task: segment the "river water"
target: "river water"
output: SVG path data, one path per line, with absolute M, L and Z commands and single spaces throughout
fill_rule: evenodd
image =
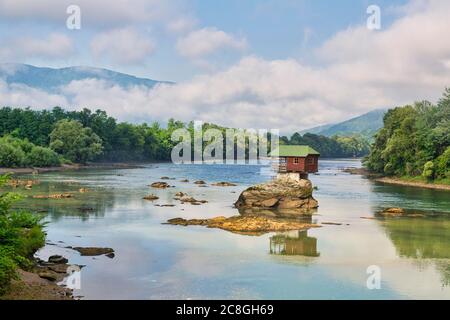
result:
M 321 160 L 319 174 L 310 177 L 317 189 L 314 194 L 320 206 L 311 221 L 340 223 L 302 232 L 270 233 L 260 236 L 240 235 L 221 230 L 194 226 L 187 227 L 162 224 L 168 219 L 176 217 L 199 218 L 237 215 L 237 210 L 232 205 L 242 190 L 251 185 L 269 179 L 261 166 L 196 165 L 150 164 L 138 169 L 106 170 L 91 170 L 42 174 L 37 177 L 41 182 L 30 191 L 20 191 L 27 195 L 53 193 L 65 191 L 75 192 L 75 197 L 70 199 L 24 199 L 19 206 L 46 213 L 48 244 L 36 254 L 44 259 L 53 254 L 62 254 L 75 264 L 86 265 L 80 270 L 81 288 L 73 293 L 83 299 L 389 299 L 450 299 L 450 192 L 380 184 L 359 176 L 342 173 L 341 168 L 361 165 L 359 160 Z M 399 207 L 426 212 L 427 218 L 363 219 L 386 207 Z M 65 246 L 93 246 L 115 248 L 115 257 L 83 257 Z M 181 204 L 172 198 L 179 190 L 199 199 L 205 199 L 209 202 L 200 206 Z M 176 178 L 168 181 L 174 188 L 161 190 L 147 187 L 150 183 L 160 180 L 161 175 Z M 368 268 L 380 275 L 380 289 L 367 286 Z M 208 184 L 224 180 L 238 184 L 234 187 L 215 187 Z M 141 198 L 151 192 L 161 198 L 151 203 Z M 192 182 L 199 179 L 205 180 L 209 187 L 200 187 Z M 173 204 L 175 207 L 159 207 L 154 204 Z M 89 188 L 87 193 L 78 193 L 79 188 Z M 189 179 L 189 183 L 179 181 L 184 178 Z

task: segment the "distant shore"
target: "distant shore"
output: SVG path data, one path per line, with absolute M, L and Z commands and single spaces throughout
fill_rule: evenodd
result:
M 126 169 L 139 168 L 143 166 L 141 164 L 131 163 L 93 163 L 84 165 L 78 164 L 65 164 L 61 166 L 49 167 L 38 167 L 16 168 L 4 168 L 0 167 L 0 174 L 12 173 L 13 174 L 29 174 L 36 173 L 57 172 L 73 170 L 96 169 Z
M 384 177 L 377 173 L 373 173 L 362 167 L 363 168 L 344 168 L 342 171 L 347 173 L 361 175 L 366 177 L 376 182 L 388 184 L 415 187 L 431 189 L 440 190 L 450 190 L 450 185 L 444 184 L 430 183 L 419 181 L 411 181 L 396 177 Z
M 373 179 L 374 181 L 382 183 L 397 185 L 416 187 L 431 189 L 440 190 L 446 190 L 450 191 L 450 185 L 428 183 L 424 182 L 410 181 L 403 180 L 399 178 L 385 177 L 380 177 L 382 178 L 377 178 Z

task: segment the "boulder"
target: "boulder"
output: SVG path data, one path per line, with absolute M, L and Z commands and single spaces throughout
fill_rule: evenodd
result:
M 60 255 L 53 255 L 48 258 L 48 262 L 56 264 L 64 264 L 68 262 L 68 259 Z
M 289 215 L 294 214 L 302 214 L 309 213 L 314 209 L 318 207 L 318 202 L 312 196 L 313 188 L 311 182 L 305 179 L 300 179 L 296 180 L 290 179 L 283 179 L 279 178 L 269 182 L 253 186 L 248 188 L 241 193 L 238 199 L 235 203 L 236 208 L 240 209 L 241 214 L 250 212 L 253 213 L 258 210 L 277 210 L 279 214 L 284 210 L 289 211 Z
M 207 184 L 206 183 L 206 182 L 202 180 L 198 180 L 194 182 L 194 184 L 201 185 Z
M 50 281 L 57 281 L 59 277 L 57 273 L 52 271 L 43 271 L 38 273 L 39 277 Z

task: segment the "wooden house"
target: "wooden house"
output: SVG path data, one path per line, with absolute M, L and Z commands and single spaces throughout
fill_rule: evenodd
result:
M 271 152 L 271 156 L 275 162 L 277 173 L 299 173 L 301 177 L 307 177 L 308 173 L 314 173 L 318 172 L 318 161 L 320 153 L 308 146 L 304 145 L 280 145 L 279 147 Z

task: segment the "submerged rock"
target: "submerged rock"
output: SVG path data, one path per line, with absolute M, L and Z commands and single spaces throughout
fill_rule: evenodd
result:
M 297 230 L 303 230 L 315 227 L 321 227 L 318 225 L 297 220 L 289 219 L 282 219 L 260 216 L 235 216 L 227 218 L 222 216 L 209 219 L 191 219 L 187 220 L 182 218 L 176 218 L 168 220 L 166 224 L 187 226 L 192 225 L 205 226 L 209 228 L 217 228 L 236 233 L 252 235 L 259 235 L 270 232 Z
M 90 247 L 89 247 L 75 247 L 72 249 L 78 251 L 81 255 L 82 256 L 91 256 L 106 255 L 112 253 L 114 253 L 114 250 L 111 248 Z
M 403 217 L 418 218 L 425 217 L 426 215 L 422 213 L 416 212 L 409 212 L 404 209 L 400 208 L 387 208 L 380 212 L 376 213 L 377 216 L 386 218 L 395 217 Z
M 68 193 L 63 193 L 61 194 L 42 195 L 37 195 L 33 196 L 33 198 L 38 199 L 59 199 L 72 198 L 73 196 L 72 194 Z
M 143 197 L 143 199 L 147 200 L 152 201 L 159 199 L 159 197 L 155 195 L 151 194 L 148 195 Z
M 194 184 L 201 185 L 205 185 L 206 183 L 206 182 L 202 180 L 198 180 L 194 182 Z
M 318 207 L 318 202 L 312 196 L 313 188 L 311 182 L 305 179 L 298 179 L 298 180 L 278 178 L 272 181 L 250 187 L 243 191 L 235 203 L 236 208 L 240 209 L 241 214 L 255 213 L 262 210 L 269 211 L 269 215 L 291 215 L 308 214 Z
M 168 183 L 164 182 L 155 182 L 151 184 L 150 187 L 157 188 L 162 188 L 160 189 L 168 188 L 171 186 Z
M 214 186 L 220 186 L 224 187 L 231 186 L 236 186 L 236 184 L 228 182 L 220 182 L 212 184 Z

